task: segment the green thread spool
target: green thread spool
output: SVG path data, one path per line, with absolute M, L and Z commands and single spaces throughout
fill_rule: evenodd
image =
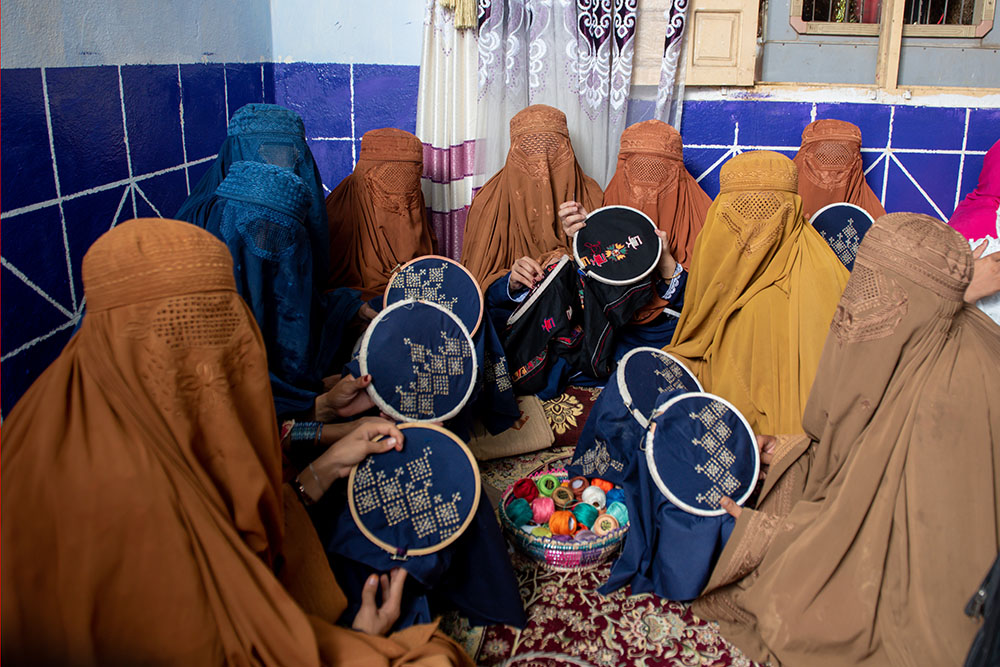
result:
M 629 517 L 627 507 L 622 503 L 617 501 L 611 503 L 607 508 L 606 513 L 614 517 L 620 526 L 624 526 L 629 522 Z
M 520 526 L 530 523 L 533 517 L 533 512 L 528 501 L 522 498 L 517 498 L 508 505 L 505 509 L 508 517 L 515 526 Z
M 599 514 L 599 510 L 591 505 L 581 502 L 572 508 L 572 512 L 576 518 L 578 523 L 588 528 L 592 527 Z
M 547 497 L 551 496 L 554 490 L 560 486 L 560 480 L 553 475 L 547 474 L 539 478 L 536 483 L 540 494 L 543 496 Z
M 532 535 L 536 537 L 551 537 L 553 534 L 549 528 L 545 526 L 536 526 L 531 532 Z
M 576 501 L 575 497 L 568 487 L 559 486 L 552 492 L 551 496 L 557 508 L 564 509 Z

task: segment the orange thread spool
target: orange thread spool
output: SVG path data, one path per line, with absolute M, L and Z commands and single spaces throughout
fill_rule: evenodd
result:
M 577 520 L 571 511 L 558 511 L 553 513 L 549 520 L 549 527 L 553 534 L 558 535 L 571 535 L 577 530 Z
M 599 478 L 595 478 L 591 481 L 591 485 L 596 486 L 600 488 L 606 493 L 612 490 L 615 486 L 610 482 Z

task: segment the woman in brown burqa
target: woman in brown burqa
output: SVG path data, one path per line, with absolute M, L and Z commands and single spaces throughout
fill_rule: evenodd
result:
M 757 510 L 728 508 L 738 516 L 735 529 L 695 610 L 701 617 L 720 621 L 723 633 L 753 659 L 791 665 L 956 665 L 962 662 L 979 623 L 962 614 L 963 606 L 996 556 L 1000 539 L 1000 407 L 1000 327 L 962 298 L 974 267 L 969 247 L 960 234 L 926 215 L 899 213 L 881 217 L 866 235 L 827 337 L 816 381 L 803 417 L 804 436 L 781 437 L 763 448 L 772 459 Z
M 346 604 L 300 502 L 281 480 L 281 454 L 261 334 L 235 287 L 231 256 L 224 245 L 207 232 L 186 223 L 157 219 L 126 222 L 97 240 L 84 258 L 82 269 L 88 309 L 78 333 L 18 403 L 5 424 L 2 451 L 2 646 L 4 663 L 76 665 L 160 664 L 319 665 L 471 664 L 459 649 L 430 625 L 415 626 L 385 638 L 332 625 Z M 370 429 L 334 451 L 338 462 L 320 456 L 313 481 L 343 475 L 353 460 L 385 448 Z M 357 627 L 375 628 L 373 600 Z M 301 491 L 314 498 L 323 488 Z M 301 605 L 288 591 L 299 591 Z
M 860 150 L 862 141 L 860 129 L 851 123 L 833 119 L 821 119 L 808 124 L 802 134 L 801 147 L 793 160 L 799 171 L 799 193 L 803 201 L 803 213 L 808 220 L 819 210 L 828 204 L 846 202 L 854 204 L 864 209 L 875 219 L 886 213 L 880 201 L 866 182 Z
M 351 287 L 360 289 L 368 295 L 382 294 L 394 270 L 412 259 L 434 252 L 434 238 L 428 219 L 421 187 L 423 148 L 419 138 L 408 132 L 391 127 L 367 131 L 362 138 L 360 155 L 353 173 L 344 179 L 325 200 L 330 227 L 331 287 Z
M 479 281 L 484 291 L 510 270 L 516 260 L 526 256 L 539 263 L 552 251 L 570 252 L 567 238 L 557 217 L 558 204 L 572 200 L 581 202 L 588 211 L 600 206 L 602 194 L 600 186 L 583 172 L 576 160 L 570 140 L 565 114 L 555 108 L 543 105 L 533 105 L 519 112 L 510 121 L 511 145 L 505 166 L 487 182 L 475 196 L 471 205 L 464 234 L 461 261 Z

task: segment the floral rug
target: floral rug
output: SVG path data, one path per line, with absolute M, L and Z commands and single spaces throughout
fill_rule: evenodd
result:
M 595 591 L 608 578 L 611 562 L 585 572 L 559 572 L 550 570 L 514 551 L 512 559 L 528 618 L 528 626 L 522 630 L 503 625 L 472 627 L 466 619 L 453 614 L 444 617 L 441 628 L 461 643 L 477 665 L 522 667 L 563 666 L 587 667 L 635 665 L 645 667 L 665 665 L 748 666 L 754 665 L 718 634 L 717 626 L 694 616 L 687 605 L 648 594 L 629 596 L 626 588 L 606 597 Z M 564 394 L 543 404 L 556 439 L 552 449 L 480 463 L 482 480 L 501 490 L 536 470 L 563 465 L 570 456 L 600 388 L 569 387 Z

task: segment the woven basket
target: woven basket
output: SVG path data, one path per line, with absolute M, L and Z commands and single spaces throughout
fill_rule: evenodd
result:
M 543 564 L 551 569 L 561 571 L 577 571 L 593 569 L 617 554 L 629 529 L 629 523 L 596 540 L 588 542 L 563 542 L 547 537 L 538 537 L 524 532 L 509 519 L 506 512 L 507 501 L 513 492 L 513 484 L 504 491 L 499 510 L 500 520 L 509 540 L 530 558 Z M 543 475 L 550 474 L 563 481 L 569 477 L 564 469 L 539 470 L 529 475 L 528 479 L 536 480 Z

